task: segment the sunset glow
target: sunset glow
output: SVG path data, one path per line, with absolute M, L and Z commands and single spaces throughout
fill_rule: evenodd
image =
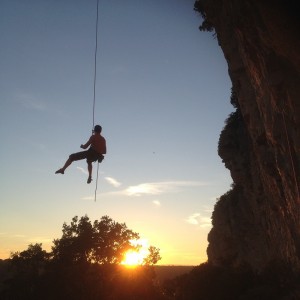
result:
M 133 246 L 137 246 L 141 247 L 137 250 L 139 251 L 131 250 L 127 251 L 125 255 L 124 259 L 122 263 L 124 265 L 133 267 L 134 266 L 141 265 L 143 262 L 144 258 L 146 258 L 149 252 L 148 249 L 148 241 L 145 239 L 140 239 L 136 241 L 131 241 L 131 242 Z
M 122 264 L 128 266 L 134 266 L 141 265 L 145 256 L 144 255 L 144 254 L 139 252 L 133 251 L 129 251 L 125 254 L 125 258 Z
M 1 39 L 1 68 L 3 75 L 0 82 L 1 122 L 0 131 L 2 146 L 1 170 L 6 175 L 1 178 L 0 243 L 0 259 L 9 259 L 12 252 L 23 252 L 29 244 L 42 243 L 43 251 L 52 252 L 53 242 L 62 235 L 61 227 L 73 217 L 86 215 L 92 220 L 98 220 L 103 216 L 110 216 L 115 222 L 124 223 L 131 230 L 148 239 L 147 251 L 150 244 L 160 249 L 159 265 L 196 265 L 207 260 L 208 234 L 211 228 L 211 214 L 217 199 L 231 188 L 232 178 L 218 155 L 218 141 L 226 119 L 235 109 L 230 102 L 232 84 L 228 72 L 228 66 L 217 40 L 208 33 L 199 33 L 201 18 L 194 10 L 195 0 L 135 1 L 99 1 L 99 31 L 96 32 L 96 0 L 83 1 L 42 1 L 0 1 Z M 66 162 L 70 154 L 82 151 L 80 145 L 87 142 L 91 135 L 92 111 L 95 124 L 101 125 L 107 142 L 107 153 L 103 162 L 93 164 L 93 182 L 87 185 L 88 172 L 86 160 L 73 161 L 63 176 L 54 172 Z M 144 254 L 127 253 L 128 247 L 118 258 L 124 266 L 139 264 Z M 20 143 L 24 159 L 20 162 L 15 160 L 19 153 Z M 101 49 L 95 57 L 96 35 Z M 15 137 L 20 128 L 27 134 Z M 95 92 L 94 103 L 87 100 Z M 92 81 L 96 69 L 98 78 Z

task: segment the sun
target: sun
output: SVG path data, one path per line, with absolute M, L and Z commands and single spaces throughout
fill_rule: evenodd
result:
M 148 248 L 148 241 L 145 239 L 140 239 L 136 241 L 136 240 L 131 241 L 131 244 L 135 246 L 139 246 L 139 248 L 137 251 L 133 250 L 129 250 L 125 253 L 124 258 L 124 259 L 122 262 L 123 265 L 130 267 L 134 267 L 142 264 L 144 260 L 144 258 L 146 258 L 149 253 Z
M 128 251 L 125 255 L 125 257 L 122 263 L 124 265 L 132 267 L 139 265 L 141 265 L 145 256 L 143 255 L 145 254 L 135 251 Z

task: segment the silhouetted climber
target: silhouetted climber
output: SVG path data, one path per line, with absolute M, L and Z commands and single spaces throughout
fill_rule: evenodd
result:
M 101 135 L 102 128 L 100 125 L 96 125 L 94 128 L 93 134 L 89 139 L 86 144 L 81 144 L 81 149 L 86 149 L 90 146 L 88 150 L 75 153 L 71 154 L 63 167 L 56 171 L 55 174 L 64 174 L 65 169 L 74 161 L 85 159 L 86 159 L 88 167 L 88 171 L 89 175 L 87 182 L 88 184 L 91 183 L 92 179 L 92 162 L 94 162 L 98 160 L 98 162 L 102 162 L 104 158 L 104 154 L 106 154 L 106 142 L 105 138 Z

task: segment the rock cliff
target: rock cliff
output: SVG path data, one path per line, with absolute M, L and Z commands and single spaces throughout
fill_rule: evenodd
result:
M 299 197 L 300 177 L 300 29 L 295 1 L 239 0 L 197 0 L 194 8 L 202 14 L 204 21 L 201 28 L 208 30 L 214 29 L 220 46 L 228 63 L 228 68 L 233 87 L 232 102 L 237 110 L 229 117 L 219 140 L 219 154 L 230 171 L 233 181 L 232 189 L 218 199 L 213 215 L 213 228 L 209 234 L 208 261 L 215 265 L 224 265 L 233 266 L 250 265 L 252 269 L 260 271 L 274 261 L 286 263 L 296 268 L 300 267 L 300 201 Z

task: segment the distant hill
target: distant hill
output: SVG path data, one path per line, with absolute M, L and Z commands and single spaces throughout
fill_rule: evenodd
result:
M 195 266 L 163 266 L 157 265 L 159 266 L 154 266 L 155 271 L 159 282 L 163 282 L 167 279 L 172 279 L 176 277 L 190 272 L 194 267 Z

